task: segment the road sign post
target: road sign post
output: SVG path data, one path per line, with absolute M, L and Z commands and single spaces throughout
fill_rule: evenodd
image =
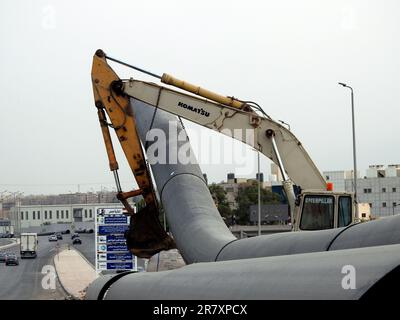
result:
M 107 208 L 105 209 L 98 209 L 96 213 L 96 269 L 97 273 L 124 271 L 137 271 L 137 257 L 135 256 L 128 250 L 124 233 L 128 229 L 130 221 L 130 217 L 123 214 L 123 208 Z

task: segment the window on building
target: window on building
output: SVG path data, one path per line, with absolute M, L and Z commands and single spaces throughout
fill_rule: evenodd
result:
M 59 219 L 59 210 L 57 210 L 56 213 L 56 218 Z
M 369 203 L 369 207 L 372 208 L 372 203 Z
M 364 213 L 362 213 L 362 218 L 366 218 L 366 214 Z
M 49 219 L 52 219 L 52 211 L 49 211 Z
M 33 211 L 33 217 L 32 217 L 34 221 L 36 218 L 36 213 L 37 212 Z
M 69 212 L 70 211 L 66 210 L 66 219 L 69 219 Z
M 24 213 L 22 211 L 20 215 L 21 215 L 21 220 L 24 220 Z
M 37 214 L 38 214 L 37 217 L 40 221 L 41 217 L 40 219 L 40 213 L 42 212 L 38 211 Z
M 382 207 L 386 207 L 386 202 L 383 202 L 382 205 Z
M 26 220 L 30 219 L 28 217 L 28 212 L 25 212 L 25 213 Z
M 386 188 L 382 188 L 382 193 L 385 193 L 386 192 Z
M 394 201 L 392 204 L 392 207 L 396 207 L 397 205 L 396 201 L 395 203 Z
M 92 209 L 90 209 L 89 212 L 89 217 L 92 218 L 93 218 Z
M 45 211 L 44 214 L 44 218 L 46 221 L 48 217 L 47 216 L 47 211 Z
M 392 192 L 396 192 L 396 188 L 394 186 L 392 189 Z
M 64 210 L 61 210 L 61 219 L 64 219 Z
M 85 211 L 85 218 L 87 218 L 87 210 L 85 209 L 84 213 Z

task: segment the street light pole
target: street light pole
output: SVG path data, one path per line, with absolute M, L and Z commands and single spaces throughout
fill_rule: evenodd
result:
M 358 209 L 357 188 L 357 171 L 356 150 L 356 146 L 355 129 L 355 125 L 354 104 L 354 95 L 353 88 L 344 83 L 339 82 L 338 84 L 351 90 L 351 95 L 352 115 L 352 123 L 353 143 L 353 167 L 354 165 L 353 174 L 354 195 L 356 204 L 355 209 L 356 216 L 358 219 Z

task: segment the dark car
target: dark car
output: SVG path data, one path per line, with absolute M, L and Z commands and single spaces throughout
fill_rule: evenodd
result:
M 62 240 L 63 238 L 61 233 L 56 233 L 56 236 L 58 240 Z
M 6 253 L 2 252 L 0 252 L 0 263 L 4 263 L 6 260 Z
M 5 265 L 7 266 L 12 265 L 19 265 L 19 261 L 17 256 L 14 254 L 7 254 L 6 257 Z
M 78 237 L 76 238 L 74 238 L 72 244 L 82 244 L 82 242 L 80 238 Z
M 71 235 L 71 240 L 76 239 L 74 238 L 79 238 L 79 234 L 77 233 L 75 233 Z
M 49 242 L 54 241 L 58 241 L 58 240 L 57 236 L 53 234 L 54 235 L 50 235 L 48 239 L 48 241 L 51 241 Z

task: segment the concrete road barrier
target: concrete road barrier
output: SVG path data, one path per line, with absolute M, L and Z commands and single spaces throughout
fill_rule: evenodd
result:
M 76 249 L 71 248 L 69 249 L 65 249 L 54 256 L 54 264 L 59 281 L 64 290 L 75 299 L 80 300 L 84 298 L 87 286 L 96 279 L 97 275 L 93 267 Z

